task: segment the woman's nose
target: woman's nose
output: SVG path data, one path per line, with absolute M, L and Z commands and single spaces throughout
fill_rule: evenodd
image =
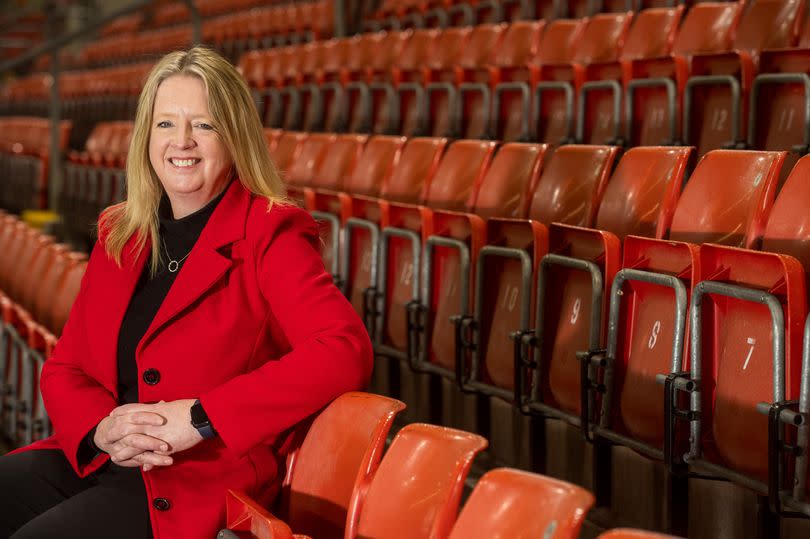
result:
M 184 123 L 181 123 L 175 131 L 173 139 L 173 144 L 178 147 L 183 148 L 191 147 L 194 143 L 192 135 L 192 131 L 191 126 Z

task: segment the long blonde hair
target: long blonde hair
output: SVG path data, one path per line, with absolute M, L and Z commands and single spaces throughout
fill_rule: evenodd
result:
M 128 197 L 126 201 L 106 209 L 99 222 L 100 236 L 104 238 L 104 250 L 120 267 L 123 248 L 132 236 L 137 236 L 133 249 L 135 257 L 140 254 L 149 238 L 153 246 L 159 244 L 158 206 L 163 193 L 163 188 L 149 159 L 149 144 L 155 99 L 158 88 L 163 81 L 174 75 L 196 76 L 205 84 L 209 111 L 217 131 L 233 159 L 237 177 L 245 188 L 256 195 L 268 198 L 269 204 L 286 202 L 286 190 L 281 178 L 270 157 L 259 116 L 250 92 L 243 78 L 231 64 L 214 51 L 198 46 L 186 51 L 172 52 L 163 57 L 150 72 L 139 98 L 126 165 Z M 158 269 L 159 257 L 153 255 L 151 263 L 152 273 Z

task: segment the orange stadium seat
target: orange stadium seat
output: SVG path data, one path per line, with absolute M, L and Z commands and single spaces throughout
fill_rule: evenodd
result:
M 341 256 L 344 292 L 364 319 L 368 330 L 372 335 L 376 326 L 377 308 L 373 300 L 379 281 L 378 266 L 382 199 L 417 204 L 423 200 L 425 190 L 435 174 L 448 142 L 446 138 L 415 138 L 408 141 L 404 148 L 400 159 L 387 182 L 374 186 L 368 194 L 340 194 L 344 225 L 344 238 Z
M 796 43 L 804 2 L 800 0 L 790 0 L 779 2 L 768 0 L 753 0 L 745 6 L 738 25 L 735 30 L 731 52 L 693 55 L 688 63 L 689 77 L 685 86 L 684 100 L 683 139 L 685 143 L 697 146 L 701 155 L 710 149 L 734 147 L 744 145 L 747 133 L 748 111 L 748 99 L 759 62 L 760 51 L 766 48 L 779 48 L 792 46 Z
M 695 54 L 727 51 L 730 47 L 732 33 L 740 16 L 741 2 L 708 2 L 692 5 L 684 16 L 671 50 L 672 56 L 653 58 L 634 59 L 627 62 L 626 73 L 627 83 L 626 126 L 627 132 L 625 137 L 630 145 L 648 145 L 669 144 L 680 139 L 683 92 L 690 59 Z
M 587 512 L 594 502 L 593 494 L 582 488 L 553 478 L 508 468 L 500 468 L 488 472 L 479 479 L 451 531 L 448 539 L 461 539 L 471 537 L 508 537 L 516 539 L 525 539 L 542 536 L 552 530 L 555 537 L 562 539 L 577 539 Z
M 468 314 L 473 306 L 470 296 L 478 252 L 486 240 L 486 220 L 492 217 L 519 218 L 525 215 L 527 197 L 530 190 L 538 181 L 549 147 L 541 144 L 507 143 L 498 150 L 482 181 L 478 198 L 471 213 L 441 210 L 425 211 L 426 228 L 431 232 L 425 243 L 423 265 L 421 270 L 422 292 L 420 299 L 409 307 L 408 327 L 409 331 L 408 353 L 411 364 L 417 371 L 431 372 L 452 380 L 455 376 L 455 366 L 453 362 L 453 327 L 450 321 L 451 316 Z
M 548 251 L 548 223 L 561 222 L 589 227 L 593 222 L 598 204 L 618 154 L 617 147 L 568 145 L 560 147 L 551 156 L 529 198 L 527 220 L 492 218 L 487 223 L 486 244 L 479 252 L 476 263 L 472 313 L 453 319 L 456 325 L 454 352 L 457 382 L 465 391 L 473 391 L 496 398 L 490 399 L 492 428 L 503 422 L 496 413 L 501 400 L 511 404 L 514 397 L 514 361 L 502 351 L 514 347 L 510 333 L 532 327 L 533 281 L 541 260 Z M 495 461 L 514 462 L 516 449 L 510 432 L 504 439 L 497 439 L 493 430 L 491 441 Z M 480 425 L 479 428 L 489 431 L 490 425 Z
M 361 482 L 356 492 L 364 494 L 365 500 L 355 523 L 347 527 L 345 538 L 372 537 L 401 538 L 447 536 L 455 521 L 465 480 L 473 459 L 488 444 L 483 437 L 466 432 L 430 425 L 414 423 L 403 427 L 394 439 L 375 473 L 367 480 Z
M 283 505 L 286 513 L 282 521 L 265 509 L 273 492 L 262 493 L 262 499 L 254 500 L 244 493 L 230 490 L 226 498 L 227 526 L 231 530 L 250 533 L 252 537 L 293 538 L 292 531 L 310 536 L 338 539 L 344 536 L 347 520 L 352 521 L 356 518 L 348 513 L 351 502 L 353 512 L 362 511 L 363 499 L 362 493 L 355 494 L 355 486 L 367 476 L 374 474 L 382 457 L 387 434 L 396 415 L 405 407 L 404 403 L 383 396 L 354 392 L 341 395 L 326 407 L 313 421 L 299 447 L 293 449 L 287 460 L 287 469 L 282 488 Z

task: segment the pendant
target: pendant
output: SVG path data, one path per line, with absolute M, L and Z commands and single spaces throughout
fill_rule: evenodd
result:
M 168 268 L 169 272 L 174 273 L 178 271 L 179 266 L 179 262 L 175 260 L 170 260 L 168 264 Z

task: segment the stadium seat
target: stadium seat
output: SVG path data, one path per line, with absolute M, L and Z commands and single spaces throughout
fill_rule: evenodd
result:
M 550 532 L 561 539 L 576 539 L 587 512 L 594 502 L 593 495 L 580 487 L 548 477 L 508 468 L 500 468 L 488 472 L 479 479 L 458 517 L 449 535 L 449 539 L 462 539 L 472 537 L 509 537 L 515 539 L 525 539 L 541 537 Z
M 617 60 L 599 62 L 578 66 L 577 79 L 579 90 L 577 117 L 577 141 L 584 143 L 609 144 L 624 143 L 626 128 L 624 117 L 624 89 L 626 84 L 628 64 L 640 59 L 664 57 L 669 55 L 684 11 L 684 6 L 672 8 L 647 9 L 638 13 L 634 18 Z
M 403 147 L 408 140 L 404 137 L 377 136 L 370 139 L 366 145 L 355 166 L 346 172 L 346 176 L 330 184 L 325 184 L 320 179 L 311 187 L 305 189 L 305 205 L 317 218 L 331 222 L 331 233 L 328 238 L 330 245 L 324 245 L 325 265 L 333 270 L 333 275 L 341 289 L 345 289 L 345 284 L 342 280 L 342 265 L 339 259 L 340 232 L 347 213 L 350 213 L 350 196 L 355 195 L 377 197 L 383 185 L 387 184 L 401 156 Z M 329 166 L 325 160 L 322 168 Z
M 734 32 L 733 52 L 693 55 L 689 63 L 689 78 L 686 82 L 684 98 L 684 121 L 683 139 L 685 143 L 695 145 L 701 155 L 710 149 L 734 147 L 744 145 L 747 137 L 748 99 L 759 61 L 760 51 L 767 48 L 781 48 L 795 45 L 798 36 L 804 5 L 801 0 L 790 0 L 779 2 L 768 0 L 753 0 L 744 7 L 739 23 Z
M 355 492 L 366 497 L 355 525 L 348 526 L 345 538 L 350 539 L 362 537 L 385 537 L 391 539 L 421 537 L 446 537 L 455 522 L 465 480 L 473 459 L 488 444 L 483 437 L 458 430 L 417 423 L 407 425 L 400 430 L 388 449 L 375 473 L 368 479 L 361 481 Z M 351 508 L 354 509 L 355 495 Z
M 347 522 L 353 522 L 356 516 L 347 514 L 351 503 L 353 512 L 362 511 L 363 493 L 355 493 L 356 485 L 367 476 L 374 474 L 380 462 L 388 432 L 396 415 L 405 407 L 404 403 L 383 396 L 366 393 L 351 392 L 341 395 L 316 416 L 299 447 L 293 449 L 287 459 L 287 469 L 282 488 L 283 505 L 285 509 L 283 520 L 273 515 L 265 508 L 274 492 L 262 493 L 261 499 L 253 500 L 244 492 L 230 490 L 226 496 L 227 526 L 230 530 L 250 533 L 252 537 L 292 538 L 291 528 L 296 534 L 337 539 L 343 537 Z
M 737 2 L 708 2 L 692 5 L 684 16 L 671 50 L 672 55 L 655 58 L 637 58 L 626 63 L 627 94 L 625 110 L 627 132 L 625 136 L 630 146 L 669 144 L 681 139 L 681 116 L 684 85 L 689 73 L 689 60 L 694 54 L 728 51 L 731 45 L 731 36 L 738 20 L 742 5 Z
M 375 306 L 370 302 L 371 294 L 366 290 L 376 290 L 379 280 L 377 269 L 381 211 L 380 206 L 382 199 L 417 204 L 423 199 L 426 186 L 430 184 L 448 143 L 447 139 L 425 138 L 415 138 L 408 141 L 403 150 L 402 155 L 388 182 L 379 186 L 378 196 L 361 194 L 344 194 L 340 196 L 343 207 L 344 231 L 343 252 L 340 257 L 343 264 L 341 274 L 345 285 L 344 292 L 357 310 L 363 316 L 368 330 L 373 331 L 376 324 Z

